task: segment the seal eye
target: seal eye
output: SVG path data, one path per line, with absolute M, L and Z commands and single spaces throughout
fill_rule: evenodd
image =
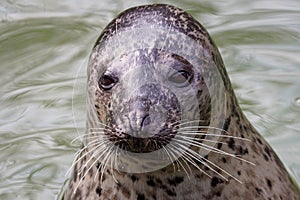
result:
M 99 80 L 99 85 L 102 89 L 107 90 L 111 89 L 117 82 L 117 78 L 111 77 L 113 76 L 106 75 L 102 75 Z
M 177 71 L 172 74 L 168 77 L 168 80 L 173 83 L 178 87 L 183 87 L 187 86 L 187 85 L 190 81 L 191 80 L 191 76 L 190 73 L 184 70 L 180 70 L 178 71 Z

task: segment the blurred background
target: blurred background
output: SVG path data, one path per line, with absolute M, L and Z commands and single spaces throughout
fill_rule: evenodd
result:
M 159 3 L 159 1 L 117 1 L 67 0 L 61 1 L 39 0 L 0 0 L 0 196 L 0 200 L 15 199 L 41 199 L 48 200 L 56 198 L 67 177 L 66 173 L 70 167 L 75 153 L 80 147 L 80 143 L 72 143 L 73 139 L 85 132 L 85 109 L 86 67 L 90 51 L 103 28 L 119 13 L 127 8 L 138 5 L 152 3 Z M 288 169 L 294 180 L 300 184 L 300 35 L 300 0 L 228 0 L 202 1 L 196 0 L 178 1 L 166 1 L 187 11 L 203 24 L 219 47 L 241 107 L 249 119 L 275 150 Z

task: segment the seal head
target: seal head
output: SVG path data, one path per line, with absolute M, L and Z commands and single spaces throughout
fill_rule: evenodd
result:
M 136 7 L 126 10 L 114 19 L 103 31 L 96 43 L 91 54 L 88 69 L 87 120 L 87 131 L 84 136 L 83 147 L 78 154 L 73 169 L 73 175 L 64 198 L 69 199 L 201 199 L 299 199 L 299 192 L 275 152 L 249 122 L 240 109 L 218 50 L 205 29 L 189 14 L 173 6 L 157 4 Z
M 186 127 L 206 127 L 210 126 L 223 128 L 226 102 L 224 95 L 225 88 L 221 73 L 225 73 L 219 53 L 214 50 L 215 48 L 208 35 L 199 24 L 184 12 L 170 7 L 142 7 L 126 11 L 110 23 L 105 29 L 96 43 L 91 56 L 88 72 L 88 81 L 89 89 L 88 93 L 89 113 L 87 126 L 91 132 L 86 135 L 86 145 L 93 141 L 97 134 L 101 141 L 107 141 L 104 145 L 113 146 L 113 149 L 127 155 L 131 153 L 155 153 L 150 155 L 156 159 L 169 158 L 164 165 L 170 164 L 172 161 L 165 148 L 171 148 L 171 145 L 177 144 L 186 133 Z M 175 157 L 179 157 L 182 153 L 175 153 Z M 215 128 L 215 137 L 219 134 Z M 186 148 L 190 147 L 185 142 Z M 173 17 L 169 17 L 172 12 Z M 93 138 L 90 142 L 89 138 Z

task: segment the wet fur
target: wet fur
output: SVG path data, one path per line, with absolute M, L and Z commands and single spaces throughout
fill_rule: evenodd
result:
M 174 149 L 185 152 L 182 157 L 163 169 L 147 173 L 127 173 L 121 172 L 105 164 L 105 159 L 101 162 L 91 155 L 96 151 L 114 158 L 115 153 L 101 146 L 110 140 L 97 140 L 105 135 L 105 131 L 111 131 L 107 124 L 101 124 L 103 129 L 89 127 L 84 138 L 84 146 L 79 152 L 73 166 L 73 172 L 64 199 L 175 199 L 300 199 L 299 191 L 294 184 L 282 163 L 272 149 L 257 131 L 253 127 L 245 117 L 239 107 L 223 63 L 218 51 L 205 29 L 189 15 L 176 7 L 163 5 L 150 5 L 130 9 L 122 13 L 114 20 L 108 26 L 100 36 L 94 48 L 94 52 L 101 49 L 101 42 L 106 40 L 112 35 L 116 33 L 116 23 L 119 29 L 134 26 L 136 20 L 145 13 L 153 12 L 158 16 L 163 16 L 162 24 L 168 26 L 171 19 L 176 19 L 174 26 L 179 30 L 191 37 L 208 50 L 212 60 L 218 66 L 225 85 L 226 101 L 226 111 L 225 122 L 222 128 L 222 135 L 218 136 L 216 145 L 204 145 L 203 140 L 209 141 L 202 136 L 213 134 L 216 128 L 203 125 L 196 127 L 186 124 L 182 128 L 183 133 L 180 140 L 175 143 Z M 89 104 L 88 106 L 95 106 L 98 112 L 94 118 L 89 115 L 90 124 L 101 123 L 94 119 L 100 117 L 104 121 L 109 121 L 109 114 L 104 112 L 103 105 L 111 101 L 111 97 L 104 95 L 103 100 L 96 105 Z M 197 154 L 200 148 L 210 150 L 209 154 L 204 156 Z M 91 55 L 91 66 L 97 61 L 97 54 Z M 99 74 L 94 67 L 90 67 L 88 74 Z M 190 149 L 185 149 L 182 143 L 192 144 Z M 88 82 L 88 88 L 96 87 L 94 82 Z M 167 148 L 171 159 L 175 151 Z M 158 18 L 149 18 L 150 23 L 155 23 Z M 200 101 L 205 102 L 205 98 Z

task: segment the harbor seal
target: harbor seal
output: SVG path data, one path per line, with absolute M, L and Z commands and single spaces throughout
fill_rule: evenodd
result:
M 73 165 L 73 173 L 63 199 L 139 199 L 271 199 L 300 199 L 299 191 L 280 160 L 270 146 L 248 121 L 240 109 L 218 49 L 203 26 L 185 11 L 171 5 L 156 4 L 135 7 L 122 12 L 103 30 L 92 51 L 88 65 L 87 124 L 86 133 L 83 138 L 83 146 L 77 155 Z

